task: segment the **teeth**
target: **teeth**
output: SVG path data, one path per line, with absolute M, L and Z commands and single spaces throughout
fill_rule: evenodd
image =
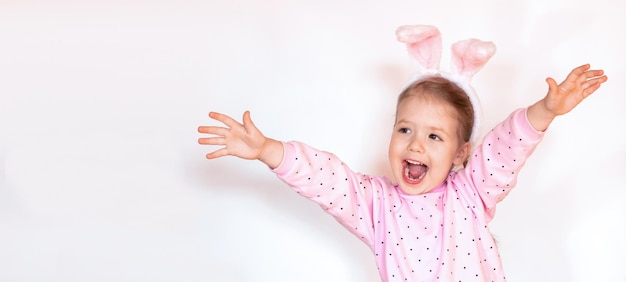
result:
M 426 171 L 425 171 L 420 175 L 416 178 L 414 178 L 411 176 L 409 166 L 407 165 L 404 170 L 404 172 L 408 179 L 416 181 L 421 179 L 426 175 Z M 422 163 L 417 161 L 410 160 L 406 160 L 407 164 L 414 165 L 421 165 L 426 166 Z
M 408 164 L 409 163 L 415 165 L 423 165 L 422 163 L 415 161 L 410 160 L 406 160 Z

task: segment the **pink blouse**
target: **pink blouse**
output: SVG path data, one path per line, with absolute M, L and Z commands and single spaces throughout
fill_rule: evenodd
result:
M 494 216 L 496 204 L 504 198 L 516 184 L 518 172 L 543 136 L 543 132 L 536 131 L 527 120 L 526 109 L 518 109 L 484 137 L 482 144 L 476 147 L 465 168 L 451 172 L 446 180 L 438 187 L 427 193 L 419 195 L 407 195 L 387 177 L 372 177 L 353 171 L 333 154 L 317 150 L 299 142 L 284 142 L 284 158 L 274 172 L 298 193 L 317 203 L 346 228 L 369 246 L 373 252 L 383 281 L 506 281 L 496 244 L 487 226 Z

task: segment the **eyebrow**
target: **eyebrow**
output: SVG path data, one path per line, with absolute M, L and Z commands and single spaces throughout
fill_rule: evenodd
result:
M 447 134 L 447 132 L 442 128 L 444 127 L 431 126 L 426 127 L 431 131 L 442 132 Z M 407 124 L 413 124 L 413 123 L 405 119 L 401 119 L 396 121 L 395 125 L 406 123 Z

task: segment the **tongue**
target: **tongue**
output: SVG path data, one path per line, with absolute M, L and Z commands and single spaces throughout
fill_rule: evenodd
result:
M 409 176 L 414 179 L 416 179 L 420 177 L 426 170 L 426 167 L 423 165 L 408 164 L 409 172 Z

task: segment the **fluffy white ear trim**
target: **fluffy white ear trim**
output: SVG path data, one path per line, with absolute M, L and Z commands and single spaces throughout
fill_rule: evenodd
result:
M 442 41 L 440 32 L 436 27 L 427 25 L 406 25 L 398 28 L 396 31 L 397 40 L 406 44 L 409 55 L 415 59 L 423 72 L 433 71 L 438 71 L 442 52 Z
M 452 51 L 451 60 L 453 73 L 457 73 L 469 79 L 479 70 L 483 67 L 486 63 L 494 54 L 496 50 L 495 44 L 491 42 L 487 42 L 476 39 L 469 39 L 457 42 L 452 45 Z

